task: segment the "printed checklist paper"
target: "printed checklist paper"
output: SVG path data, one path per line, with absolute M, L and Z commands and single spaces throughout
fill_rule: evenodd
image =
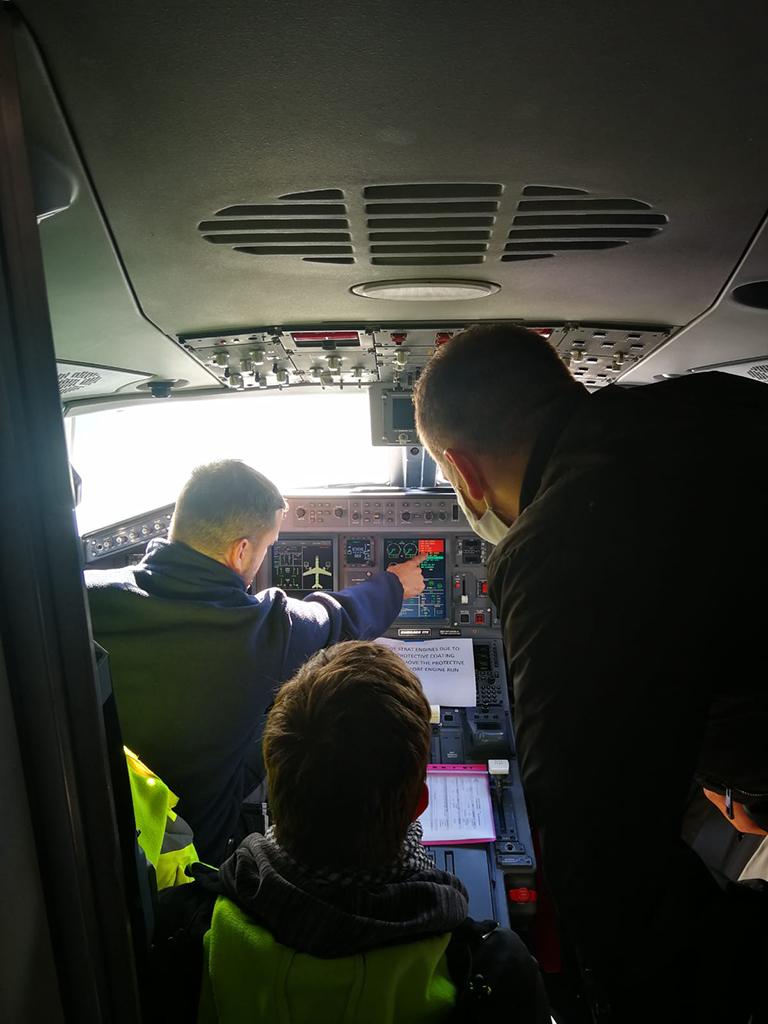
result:
M 496 837 L 488 772 L 485 765 L 429 765 L 427 771 L 427 783 L 430 798 L 428 807 L 419 820 L 423 830 L 423 844 L 428 845 L 463 844 L 493 842 Z
M 430 704 L 452 707 L 476 707 L 476 686 L 472 640 L 467 638 L 456 638 L 432 641 L 403 641 L 386 638 L 377 638 L 376 643 L 389 648 L 402 659 L 420 680 L 425 694 Z

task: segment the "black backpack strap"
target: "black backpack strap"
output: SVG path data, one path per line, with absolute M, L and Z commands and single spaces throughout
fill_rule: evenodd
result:
M 168 1024 L 169 1020 L 196 1021 L 203 966 L 203 937 L 210 927 L 214 906 L 220 891 L 217 871 L 204 865 L 195 864 L 188 867 L 186 873 L 195 878 L 193 882 L 161 891 L 158 896 L 158 908 L 155 932 L 149 959 L 149 982 L 151 994 L 147 1001 L 148 1011 L 147 1024 Z
M 523 942 L 515 932 L 502 928 L 494 921 L 476 922 L 468 919 L 454 931 L 446 953 L 449 972 L 458 992 L 453 1020 L 454 1024 L 483 1024 L 491 1020 L 500 1024 L 550 1024 L 551 1019 L 545 989 L 538 965 Z

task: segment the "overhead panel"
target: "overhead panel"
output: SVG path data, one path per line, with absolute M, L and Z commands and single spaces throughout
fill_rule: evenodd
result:
M 207 336 L 181 337 L 180 342 L 233 390 L 309 387 L 328 388 L 361 387 L 382 381 L 409 390 L 436 349 L 471 324 L 463 322 L 406 323 L 384 325 L 280 326 Z M 609 325 L 553 324 L 522 324 L 549 341 L 576 379 L 593 391 L 607 385 L 643 359 L 668 338 L 671 329 Z

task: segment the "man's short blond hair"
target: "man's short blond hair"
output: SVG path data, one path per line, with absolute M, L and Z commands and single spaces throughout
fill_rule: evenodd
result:
M 183 488 L 177 500 L 170 531 L 170 537 L 208 555 L 215 557 L 226 552 L 232 543 L 243 538 L 253 539 L 273 526 L 276 511 L 286 508 L 286 502 L 273 482 L 240 460 L 223 460 L 197 467 Z

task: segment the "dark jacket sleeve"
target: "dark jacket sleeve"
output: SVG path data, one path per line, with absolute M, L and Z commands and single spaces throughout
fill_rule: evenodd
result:
M 674 554 L 680 539 L 649 528 L 637 533 L 626 517 L 627 493 L 603 494 L 597 499 L 588 487 L 579 495 L 570 490 L 568 508 L 554 504 L 547 521 L 536 520 L 535 502 L 495 553 L 490 566 L 491 594 L 500 612 L 514 695 L 514 721 L 524 789 L 542 842 L 543 864 L 564 928 L 583 960 L 607 985 L 624 1012 L 616 1020 L 635 1020 L 633 1004 L 647 1013 L 663 1005 L 663 987 L 686 975 L 686 962 L 700 977 L 703 992 L 712 989 L 704 977 L 706 962 L 722 973 L 730 954 L 724 952 L 722 895 L 702 863 L 678 837 L 710 699 L 695 652 L 678 640 L 678 630 L 694 580 L 676 580 Z M 628 497 L 641 505 L 646 498 L 640 493 Z
M 343 591 L 312 594 L 304 600 L 286 599 L 287 637 L 282 677 L 287 679 L 315 652 L 330 645 L 346 640 L 377 638 L 388 629 L 401 611 L 403 596 L 402 584 L 394 573 L 385 571 L 376 574 L 369 580 Z

